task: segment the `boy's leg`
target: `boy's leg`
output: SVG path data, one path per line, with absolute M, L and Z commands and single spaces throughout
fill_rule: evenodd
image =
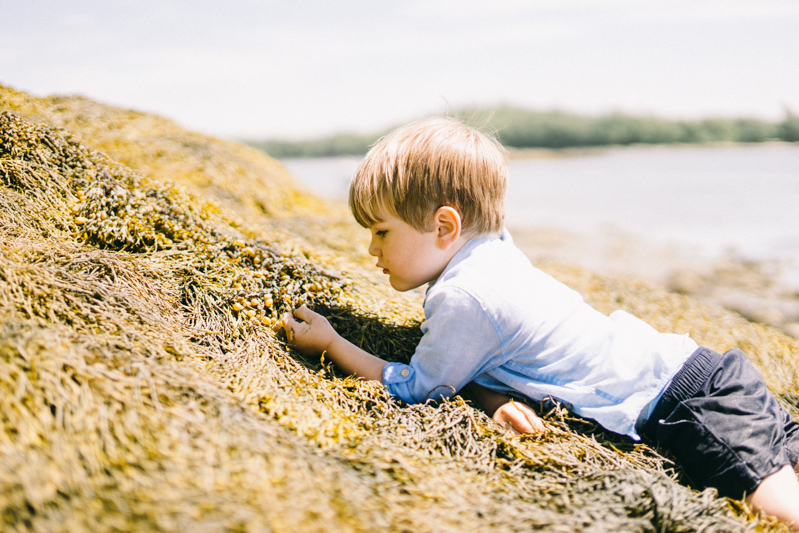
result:
M 799 457 L 799 426 L 779 404 L 769 391 L 762 377 L 739 350 L 731 350 L 722 354 L 700 348 L 698 360 L 702 365 L 691 365 L 686 374 L 690 378 L 682 381 L 679 373 L 655 410 L 644 434 L 674 454 L 697 487 L 714 486 L 725 496 L 740 498 L 748 492 L 747 502 L 761 511 L 799 525 L 799 482 L 790 465 L 796 464 Z M 668 397 L 672 388 L 680 394 L 674 398 Z
M 790 466 L 786 465 L 780 470 L 766 477 L 757 488 L 754 493 L 746 497 L 746 503 L 755 509 L 789 523 L 793 522 L 793 528 L 799 531 L 799 481 L 795 472 Z

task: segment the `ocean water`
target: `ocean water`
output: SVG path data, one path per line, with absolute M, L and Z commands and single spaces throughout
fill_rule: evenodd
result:
M 685 248 L 705 259 L 731 253 L 747 260 L 779 262 L 784 283 L 799 287 L 799 144 L 764 144 L 755 145 L 712 147 L 632 147 L 568 157 L 511 160 L 506 225 L 510 228 L 544 228 L 588 237 L 610 232 L 645 241 L 653 246 Z M 359 158 L 284 159 L 285 166 L 310 190 L 328 199 L 345 200 L 349 181 L 359 162 Z

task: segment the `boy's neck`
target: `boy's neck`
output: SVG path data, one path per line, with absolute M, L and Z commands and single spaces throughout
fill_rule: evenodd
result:
M 436 279 L 447 269 L 454 258 L 463 248 L 468 242 L 476 238 L 480 238 L 482 236 L 467 236 L 461 235 L 447 250 L 446 264 L 439 275 Z M 434 280 L 430 282 L 431 286 L 436 280 Z

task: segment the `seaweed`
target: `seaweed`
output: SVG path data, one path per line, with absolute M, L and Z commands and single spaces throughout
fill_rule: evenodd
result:
M 326 315 L 337 330 L 363 348 L 393 361 L 408 361 L 421 336 L 417 294 L 394 298 L 384 284 L 373 279 L 350 254 L 280 229 L 282 218 L 235 208 L 245 201 L 219 202 L 188 181 L 175 185 L 172 174 L 135 170 L 94 149 L 65 130 L 4 111 L 0 116 L 0 509 L 4 531 L 230 530 L 241 531 L 744 531 L 755 526 L 774 531 L 787 529 L 773 521 L 758 520 L 738 503 L 690 487 L 670 460 L 645 445 L 607 432 L 550 401 L 536 406 L 551 431 L 545 435 L 513 436 L 460 396 L 437 403 L 405 405 L 392 398 L 381 385 L 341 375 L 329 362 L 292 353 L 273 330 L 279 314 L 304 303 Z M 599 307 L 616 298 L 614 291 L 642 291 L 564 269 Z M 655 295 L 674 325 L 698 309 L 687 298 Z M 754 346 L 775 346 L 768 335 L 736 317 L 727 319 Z M 797 347 L 779 336 L 779 344 L 795 359 Z M 783 386 L 786 399 L 796 390 L 794 374 Z M 631 306 L 647 307 L 653 298 L 628 298 Z M 285 228 L 302 223 L 296 216 Z

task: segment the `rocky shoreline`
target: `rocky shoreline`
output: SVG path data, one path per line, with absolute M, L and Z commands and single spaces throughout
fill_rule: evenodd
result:
M 689 296 L 698 301 L 718 305 L 741 315 L 748 320 L 778 329 L 795 338 L 799 338 L 799 288 L 786 280 L 785 271 L 797 267 L 777 261 L 754 261 L 730 251 L 718 256 L 710 256 L 688 246 L 658 244 L 610 230 L 601 230 L 588 236 L 550 228 L 512 228 L 511 232 L 517 245 L 525 252 L 534 264 L 571 264 L 600 273 L 630 277 Z

